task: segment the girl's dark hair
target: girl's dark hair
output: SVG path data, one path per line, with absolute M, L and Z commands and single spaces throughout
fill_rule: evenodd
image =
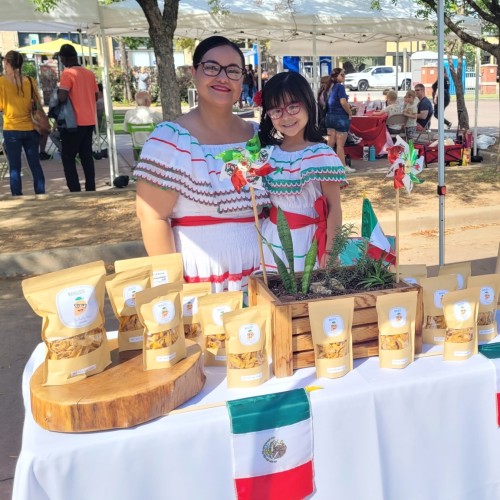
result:
M 234 49 L 239 55 L 241 59 L 241 67 L 244 68 L 245 66 L 245 62 L 243 53 L 238 45 L 224 37 L 220 36 L 212 36 L 205 39 L 198 44 L 193 55 L 193 67 L 197 68 L 201 61 L 204 55 L 210 50 L 217 47 L 224 46 L 228 46 Z
M 326 93 L 328 93 L 334 85 L 338 83 L 338 77 L 344 70 L 341 68 L 334 68 L 331 72 L 330 77 L 328 83 L 326 87 Z
M 321 134 L 317 124 L 318 114 L 316 101 L 312 90 L 306 79 L 298 73 L 294 72 L 283 72 L 272 77 L 266 84 L 262 93 L 262 109 L 259 136 L 262 145 L 279 144 L 283 143 L 283 138 L 279 136 L 277 131 L 274 127 L 271 120 L 267 115 L 267 110 L 286 105 L 292 102 L 300 102 L 304 107 L 308 115 L 308 121 L 304 130 L 304 139 L 313 143 L 326 142 Z
M 14 70 L 18 70 L 20 77 L 21 81 L 19 86 L 16 78 L 17 95 L 21 91 L 24 97 L 24 90 L 23 88 L 21 70 L 23 65 L 24 59 L 22 54 L 16 51 L 10 50 L 12 51 L 7 52 L 4 59 Z

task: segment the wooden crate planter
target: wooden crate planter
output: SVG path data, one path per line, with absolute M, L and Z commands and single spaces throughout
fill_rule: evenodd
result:
M 328 297 L 316 299 L 288 302 L 280 300 L 264 283 L 261 277 L 250 277 L 249 286 L 249 301 L 250 305 L 270 304 L 272 312 L 273 351 L 272 356 L 275 377 L 282 377 L 291 376 L 295 369 L 314 366 L 314 353 L 308 311 L 308 302 L 323 300 L 335 300 L 340 297 Z M 422 331 L 423 319 L 422 288 L 417 285 L 410 285 L 402 282 L 397 284 L 391 289 L 369 292 L 361 292 L 351 295 L 343 295 L 342 297 L 355 296 L 355 305 L 352 334 L 353 338 L 353 352 L 354 358 L 359 358 L 378 355 L 378 331 L 376 305 L 376 296 L 418 290 L 415 347 L 415 352 L 419 354 L 422 350 Z

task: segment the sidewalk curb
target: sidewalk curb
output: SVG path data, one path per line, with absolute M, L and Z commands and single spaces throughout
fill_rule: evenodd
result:
M 107 264 L 112 264 L 117 260 L 146 256 L 146 252 L 142 241 L 132 241 L 120 243 L 77 247 L 58 248 L 35 252 L 11 253 L 0 254 L 0 277 L 16 277 L 30 275 L 38 275 L 51 272 L 99 260 L 103 260 Z

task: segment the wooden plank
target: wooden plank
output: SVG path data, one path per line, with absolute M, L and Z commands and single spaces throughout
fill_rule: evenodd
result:
M 200 392 L 206 380 L 203 369 L 203 360 L 200 347 L 191 341 L 187 341 L 187 357 L 171 368 L 143 371 L 142 351 L 130 351 L 124 356 L 119 356 L 117 348 L 112 351 L 112 364 L 103 372 L 75 383 L 58 386 L 42 386 L 43 363 L 34 373 L 30 382 L 32 414 L 36 422 L 45 429 L 61 432 L 84 432 L 131 427 L 165 415 Z
M 290 307 L 286 305 L 275 305 L 273 302 L 272 307 L 273 341 L 273 368 L 275 377 L 284 377 L 293 375 L 292 354 L 292 333 L 291 328 L 292 324 Z

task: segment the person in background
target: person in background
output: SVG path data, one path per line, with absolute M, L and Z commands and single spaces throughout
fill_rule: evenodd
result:
M 246 68 L 245 74 L 243 77 L 242 92 L 240 103 L 245 102 L 247 106 L 253 106 L 253 101 L 252 99 L 255 86 L 255 76 L 252 65 L 250 64 Z
M 387 94 L 393 89 L 387 88 L 385 88 L 382 93 L 383 97 L 384 95 L 385 101 L 385 106 L 387 106 Z
M 75 48 L 69 44 L 63 44 L 60 49 L 59 56 L 65 68 L 61 75 L 58 96 L 59 101 L 63 103 L 70 99 L 76 117 L 77 131 L 60 130 L 62 146 L 62 160 L 66 182 L 70 192 L 80 192 L 81 188 L 76 165 L 76 156 L 79 155 L 85 178 L 85 191 L 96 191 L 94 162 L 92 151 L 93 134 L 96 123 L 96 101 L 98 97 L 98 87 L 94 73 L 80 66 Z
M 352 173 L 357 170 L 346 165 L 344 147 L 350 126 L 350 121 L 352 118 L 352 111 L 347 101 L 348 99 L 343 83 L 345 80 L 345 71 L 341 68 L 334 68 L 331 73 L 329 82 L 325 89 L 325 95 L 328 95 L 327 104 L 326 125 L 328 137 L 328 145 L 335 150 L 344 167 L 346 172 Z
M 433 106 L 431 101 L 426 97 L 425 93 L 425 89 L 424 85 L 419 83 L 415 85 L 415 90 L 416 96 L 419 100 L 417 107 L 417 131 L 424 130 L 430 121 L 432 117 L 433 111 Z
M 404 101 L 403 115 L 407 116 L 406 123 L 406 134 L 407 140 L 413 140 L 415 136 L 416 132 L 417 122 L 418 109 L 418 105 L 415 101 L 416 97 L 416 94 L 414 90 L 408 90 L 405 96 Z
M 402 114 L 403 110 L 402 106 L 398 102 L 398 95 L 396 91 L 390 90 L 386 96 L 387 102 L 387 106 L 381 110 L 377 110 L 373 112 L 373 116 L 381 116 L 385 115 L 390 116 L 397 114 Z M 402 125 L 394 124 L 391 128 L 387 127 L 390 133 L 395 134 L 401 132 Z
M 340 189 L 347 186 L 343 164 L 331 148 L 326 145 L 317 124 L 317 107 L 315 97 L 307 80 L 297 72 L 282 72 L 271 78 L 263 91 L 263 105 L 259 136 L 263 146 L 275 145 L 268 163 L 275 169 L 261 180 L 272 201 L 270 217 L 262 222 L 262 235 L 282 260 L 287 261 L 277 227 L 277 209 L 282 209 L 290 227 L 293 243 L 295 272 L 304 271 L 305 257 L 314 239 L 318 242 L 318 266 L 325 268 L 336 231 L 342 224 Z M 277 267 L 272 253 L 264 246 L 264 258 L 267 270 L 276 271 Z
M 244 147 L 257 134 L 258 124 L 244 120 L 232 112 L 233 105 L 241 95 L 244 72 L 244 55 L 236 44 L 221 36 L 212 36 L 200 42 L 193 55 L 192 75 L 198 94 L 198 106 L 180 117 L 174 122 L 164 122 L 157 126 L 144 146 L 135 171 L 137 196 L 136 205 L 146 251 L 150 255 L 178 252 L 182 254 L 186 282 L 211 282 L 213 292 L 246 289 L 248 276 L 259 269 L 259 252 L 250 192 L 245 188 L 238 194 L 229 178 L 219 179 L 224 163 L 218 156 L 225 151 Z M 257 205 L 261 207 L 269 204 L 269 198 L 263 189 L 255 192 Z
M 150 109 L 152 100 L 150 94 L 144 90 L 136 94 L 135 98 L 137 107 L 135 109 L 129 110 L 125 113 L 124 122 L 124 130 L 129 131 L 128 124 L 157 124 L 164 120 L 163 119 L 161 114 Z M 134 132 L 134 140 L 136 145 L 143 145 L 146 141 L 149 135 L 149 132 Z
M 3 111 L 3 135 L 5 152 L 8 158 L 9 166 L 10 187 L 12 196 L 23 196 L 21 175 L 22 161 L 22 150 L 24 150 L 29 167 L 32 173 L 35 194 L 45 194 L 45 179 L 39 158 L 40 135 L 34 128 L 31 116 L 31 109 L 32 101 L 31 90 L 33 85 L 33 92 L 38 92 L 35 80 L 22 76 L 21 71 L 24 60 L 22 54 L 16 51 L 8 51 L 3 61 L 4 73 L 0 78 L 0 111 Z
M 450 101 L 450 81 L 447 74 L 445 69 L 443 69 L 443 75 L 444 83 L 443 81 L 444 89 L 444 110 L 449 105 Z M 432 95 L 434 106 L 434 116 L 437 120 L 438 116 L 438 98 L 439 100 L 438 91 L 438 79 L 432 85 Z M 452 125 L 450 121 L 444 118 L 444 122 L 448 129 L 450 129 Z
M 137 90 L 140 91 L 147 91 L 149 90 L 150 80 L 150 74 L 147 72 L 145 67 L 141 67 L 139 72 L 134 72 L 134 77 L 136 78 L 137 86 Z

